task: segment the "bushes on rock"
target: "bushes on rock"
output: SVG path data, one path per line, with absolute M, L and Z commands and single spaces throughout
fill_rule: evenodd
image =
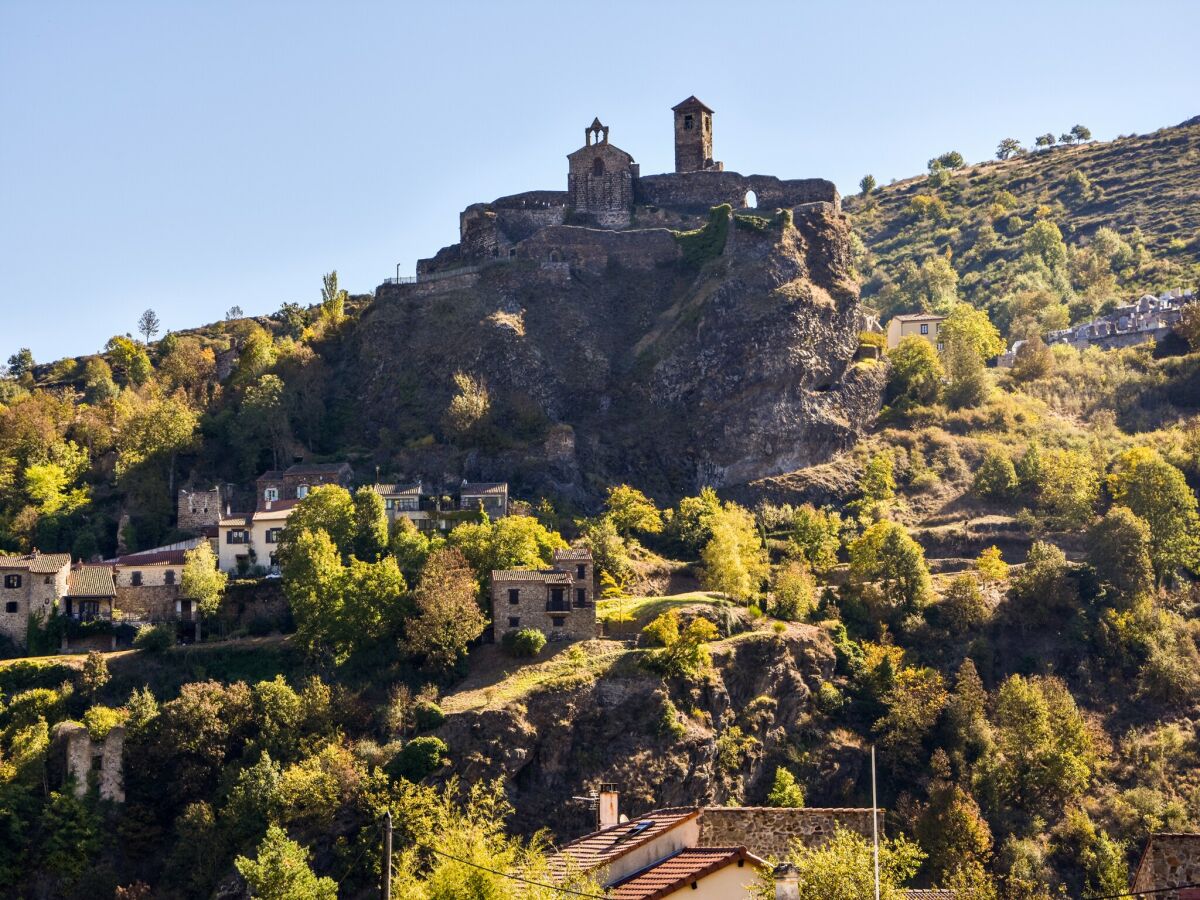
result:
M 414 783 L 420 781 L 441 767 L 449 752 L 449 746 L 439 738 L 431 736 L 421 736 L 408 741 L 387 766 L 388 775 L 403 778 Z
M 413 720 L 417 731 L 428 731 L 438 728 L 444 723 L 446 716 L 440 706 L 431 700 L 420 700 L 415 706 L 413 712 Z

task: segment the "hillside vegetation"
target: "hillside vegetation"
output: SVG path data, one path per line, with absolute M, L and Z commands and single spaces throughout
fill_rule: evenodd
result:
M 1019 319 L 1032 310 L 1043 325 L 1060 328 L 1143 291 L 1195 286 L 1200 279 L 1200 188 L 1194 176 L 1200 161 L 1200 118 L 1146 135 L 1040 149 L 1005 159 L 966 165 L 952 152 L 931 160 L 931 174 L 907 179 L 844 199 L 860 240 L 858 264 L 864 278 L 863 298 L 887 319 L 894 313 L 944 306 L 952 294 L 991 311 L 993 320 L 1014 339 L 1023 336 Z M 1035 230 L 1042 221 L 1055 225 L 1066 247 L 1047 250 L 1046 235 Z M 1037 265 L 1030 260 L 1031 246 L 1039 257 Z

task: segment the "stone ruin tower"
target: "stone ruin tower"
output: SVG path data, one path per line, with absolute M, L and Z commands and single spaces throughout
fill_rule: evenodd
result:
M 699 171 L 723 171 L 723 163 L 713 161 L 712 132 L 712 110 L 692 95 L 674 107 L 675 167 L 676 174 Z
M 593 224 L 608 228 L 629 227 L 634 197 L 634 183 L 639 175 L 639 168 L 630 154 L 609 143 L 609 128 L 597 118 L 585 130 L 585 145 L 569 155 L 568 204 L 576 213 L 586 216 Z

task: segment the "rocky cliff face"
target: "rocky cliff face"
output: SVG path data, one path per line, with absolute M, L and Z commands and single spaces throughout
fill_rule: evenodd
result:
M 879 407 L 881 368 L 852 364 L 859 327 L 858 291 L 849 263 L 849 225 L 831 205 L 820 204 L 772 221 L 713 220 L 704 234 L 680 241 L 664 228 L 620 233 L 565 226 L 548 227 L 520 244 L 514 261 L 441 282 L 382 288 L 356 328 L 340 383 L 356 412 L 354 430 L 403 476 L 505 478 L 528 492 L 555 492 L 585 502 L 613 480 L 629 480 L 664 497 L 693 492 L 701 485 L 736 485 L 823 461 L 852 445 Z M 489 420 L 468 437 L 449 438 L 441 427 L 457 371 L 484 381 L 493 401 Z
M 606 781 L 619 784 L 622 810 L 632 816 L 657 807 L 764 803 L 776 766 L 787 762 L 810 787 L 809 805 L 845 806 L 859 802 L 864 772 L 862 748 L 827 728 L 812 699 L 820 682 L 831 678 L 835 659 L 827 639 L 812 626 L 793 625 L 785 635 L 748 634 L 714 645 L 714 670 L 696 683 L 666 683 L 637 667 L 631 652 L 598 677 L 584 674 L 502 705 L 453 714 L 437 733 L 451 746 L 457 774 L 466 781 L 504 777 L 517 811 L 515 826 L 526 833 L 547 826 L 562 840 L 591 829 L 587 809 L 568 800 Z

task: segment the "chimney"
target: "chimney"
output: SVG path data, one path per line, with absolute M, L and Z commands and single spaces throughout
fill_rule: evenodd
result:
M 603 829 L 617 825 L 620 821 L 618 806 L 619 794 L 615 783 L 601 783 L 598 797 L 598 820 L 599 828 Z
M 272 510 L 273 501 L 268 499 L 269 500 L 265 500 L 265 510 L 268 511 Z
M 790 863 L 783 863 L 776 866 L 773 871 L 775 890 L 775 900 L 799 900 L 799 873 L 795 866 Z

